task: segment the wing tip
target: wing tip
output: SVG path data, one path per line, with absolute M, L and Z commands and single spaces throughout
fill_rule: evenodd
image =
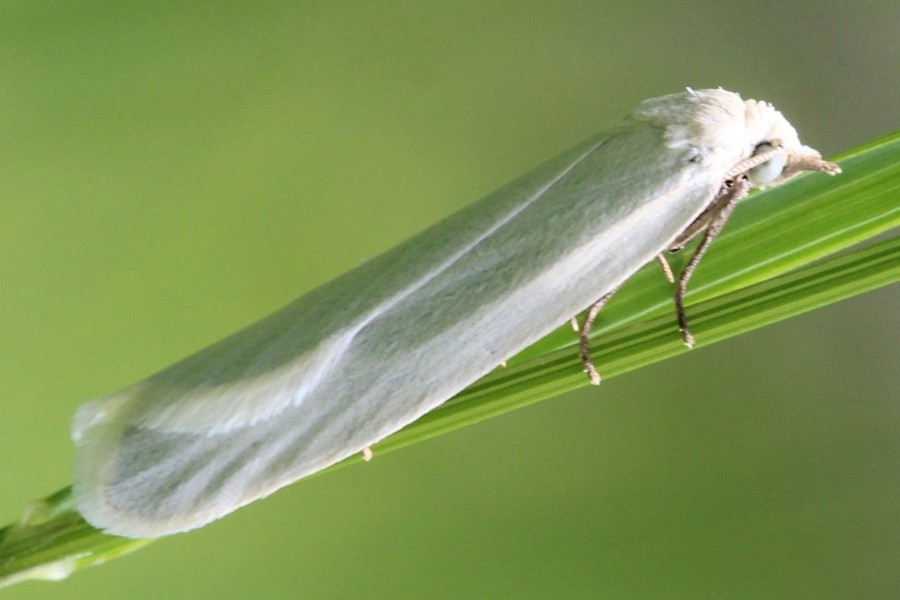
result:
M 220 515 L 195 513 L 185 517 L 171 517 L 163 519 L 154 516 L 117 507 L 111 499 L 110 487 L 99 481 L 80 478 L 76 470 L 76 478 L 73 487 L 73 494 L 78 512 L 88 524 L 106 534 L 135 539 L 151 539 L 183 532 L 201 527 L 218 518 Z
M 88 524 L 105 533 L 118 536 L 138 539 L 159 537 L 198 527 L 212 520 L 214 516 L 198 520 L 194 514 L 191 519 L 172 518 L 163 520 L 137 511 L 132 507 L 117 507 L 115 500 L 113 477 L 114 464 L 125 429 L 113 419 L 96 417 L 102 413 L 93 406 L 85 405 L 76 415 L 73 425 L 73 437 L 76 443 L 74 466 L 73 496 L 77 510 Z

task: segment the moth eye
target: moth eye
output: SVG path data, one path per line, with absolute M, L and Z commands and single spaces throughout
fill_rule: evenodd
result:
M 757 185 L 764 185 L 770 183 L 779 177 L 783 171 L 785 166 L 785 158 L 783 153 L 779 152 L 772 155 L 769 160 L 750 169 L 748 173 L 751 181 Z M 754 155 L 758 155 L 762 153 L 768 152 L 774 149 L 773 145 L 766 143 L 761 143 L 755 150 Z

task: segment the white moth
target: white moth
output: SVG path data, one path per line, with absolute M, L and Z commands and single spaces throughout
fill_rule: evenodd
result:
M 128 537 L 155 537 L 199 527 L 296 480 L 366 449 L 423 415 L 592 304 L 592 316 L 613 291 L 643 265 L 701 233 L 704 249 L 749 187 L 776 184 L 803 170 L 840 171 L 814 150 L 801 144 L 793 127 L 773 107 L 720 89 L 688 91 L 645 101 L 622 124 L 558 156 L 528 174 L 371 261 L 300 298 L 265 319 L 126 389 L 82 405 L 73 421 L 73 437 L 77 445 L 74 491 L 79 510 L 91 524 L 108 532 Z M 690 342 L 681 302 L 693 263 L 682 275 L 676 296 L 685 342 Z M 596 380 L 587 350 L 588 321 L 582 328 L 586 368 Z

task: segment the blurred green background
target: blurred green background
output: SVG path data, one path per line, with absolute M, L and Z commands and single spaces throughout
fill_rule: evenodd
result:
M 274 310 L 299 294 L 371 257 L 621 117 L 646 98 L 692 87 L 719 86 L 776 103 L 810 144 L 829 156 L 893 130 L 900 124 L 900 15 L 894 2 L 526 2 L 97 2 L 10 1 L 0 4 L 0 419 L 0 524 L 16 519 L 27 502 L 70 483 L 69 417 L 81 402 L 132 382 Z M 418 445 L 287 488 L 203 530 L 162 540 L 124 559 L 78 573 L 62 584 L 28 583 L 5 591 L 5 598 L 889 598 L 900 589 L 900 375 L 897 358 L 900 294 L 895 286 Z

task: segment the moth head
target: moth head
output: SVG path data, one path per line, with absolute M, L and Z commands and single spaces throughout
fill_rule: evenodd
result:
M 755 188 L 776 185 L 803 171 L 810 170 L 822 171 L 832 175 L 841 172 L 839 167 L 822 159 L 819 152 L 801 143 L 795 129 L 783 115 L 768 102 L 744 100 L 737 94 L 721 89 L 688 90 L 645 101 L 633 113 L 632 118 L 664 129 L 667 146 L 671 149 L 685 151 L 689 161 L 725 170 L 728 180 L 745 175 Z
M 745 175 L 754 187 L 762 188 L 779 184 L 803 171 L 822 171 L 832 176 L 842 171 L 838 165 L 824 160 L 818 151 L 802 144 L 795 130 L 779 111 L 768 103 L 748 99 L 745 103 L 745 116 L 747 128 L 755 145 L 747 149 L 748 155 L 737 162 L 728 174 L 729 178 Z

